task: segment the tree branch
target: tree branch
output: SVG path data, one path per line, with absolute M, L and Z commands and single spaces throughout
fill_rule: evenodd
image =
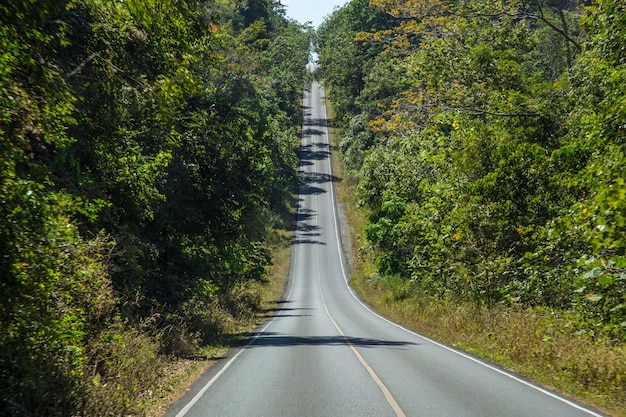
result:
M 543 117 L 542 115 L 537 113 L 531 112 L 522 113 L 518 112 L 508 113 L 495 112 L 479 108 L 473 107 L 448 107 L 449 110 L 464 112 L 476 115 L 487 115 L 501 117 Z
M 522 17 L 525 18 L 538 20 L 544 23 L 559 34 L 570 43 L 574 45 L 579 52 L 582 51 L 582 46 L 567 33 L 567 28 L 560 28 L 546 17 L 544 16 L 543 11 L 538 15 L 527 12 L 519 12 L 515 13 L 504 11 L 493 13 L 480 13 L 468 15 L 460 14 L 455 14 L 455 16 L 462 17 L 480 17 L 497 18 L 503 16 L 518 18 Z M 562 10 L 559 11 L 562 15 Z M 562 20 L 563 22 L 564 17 L 563 15 Z
M 530 13 L 525 12 L 517 15 L 520 16 L 527 17 L 527 18 L 540 20 L 552 29 L 563 36 L 567 41 L 574 45 L 579 52 L 582 51 L 582 46 L 568 34 L 565 30 L 560 28 L 546 18 L 542 15 L 540 16 L 534 15 Z M 515 17 L 517 16 L 512 16 Z

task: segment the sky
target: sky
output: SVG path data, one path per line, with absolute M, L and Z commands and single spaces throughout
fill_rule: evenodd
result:
M 312 22 L 313 27 L 316 28 L 321 24 L 326 16 L 332 14 L 334 8 L 343 6 L 350 0 L 281 0 L 281 2 L 285 7 L 288 17 L 296 20 L 301 23 Z

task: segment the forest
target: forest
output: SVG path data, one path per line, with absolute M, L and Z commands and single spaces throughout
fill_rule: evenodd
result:
M 359 203 L 368 212 L 366 239 L 380 275 L 400 277 L 406 291 L 426 292 L 436 297 L 469 299 L 488 306 L 495 304 L 541 306 L 570 311 L 579 330 L 622 344 L 626 338 L 626 187 L 625 183 L 626 97 L 626 4 L 602 0 L 592 6 L 576 0 L 486 1 L 422 1 L 356 0 L 327 19 L 318 32 L 321 74 L 329 88 L 343 137 L 340 146 L 347 166 L 358 178 Z
M 252 315 L 259 307 L 259 287 L 264 281 L 271 261 L 269 251 L 272 230 L 288 219 L 291 194 L 297 179 L 298 129 L 301 119 L 300 96 L 309 76 L 304 66 L 308 62 L 312 30 L 286 18 L 283 6 L 276 0 L 222 0 L 206 2 L 191 0 L 25 0 L 0 3 L 0 319 L 0 416 L 140 415 L 166 357 L 193 357 L 202 345 L 215 342 L 232 329 L 232 323 Z
M 372 300 L 395 318 L 427 322 L 418 329 L 440 335 L 443 327 L 451 326 L 446 340 L 531 372 L 560 387 L 571 382 L 575 392 L 615 398 L 624 412 L 626 316 L 626 5 L 623 1 L 537 0 L 353 0 L 330 16 L 316 32 L 319 74 L 329 92 L 340 137 L 338 146 L 347 170 L 345 179 L 355 185 L 356 203 L 365 214 L 364 226 L 357 233 L 359 259 L 372 258 L 372 269 L 364 268 L 364 292 L 381 291 Z

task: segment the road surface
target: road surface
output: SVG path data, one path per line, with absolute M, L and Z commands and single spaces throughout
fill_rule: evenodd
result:
M 303 101 L 304 121 L 301 154 L 301 182 L 296 230 L 294 237 L 290 278 L 285 295 L 274 317 L 256 331 L 242 347 L 233 350 L 197 382 L 186 396 L 171 407 L 165 417 L 253 417 L 352 416 L 513 417 L 518 416 L 585 417 L 602 415 L 535 385 L 520 377 L 402 328 L 376 315 L 359 302 L 348 286 L 345 266 L 340 244 L 335 207 L 326 114 L 322 88 L 315 82 L 310 92 L 306 93 Z

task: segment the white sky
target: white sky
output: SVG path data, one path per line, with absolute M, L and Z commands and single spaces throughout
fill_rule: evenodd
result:
M 331 14 L 336 6 L 342 7 L 350 0 L 281 0 L 281 2 L 285 7 L 288 17 L 296 20 L 301 23 L 312 22 L 313 27 L 316 28 L 321 24 L 326 16 Z

